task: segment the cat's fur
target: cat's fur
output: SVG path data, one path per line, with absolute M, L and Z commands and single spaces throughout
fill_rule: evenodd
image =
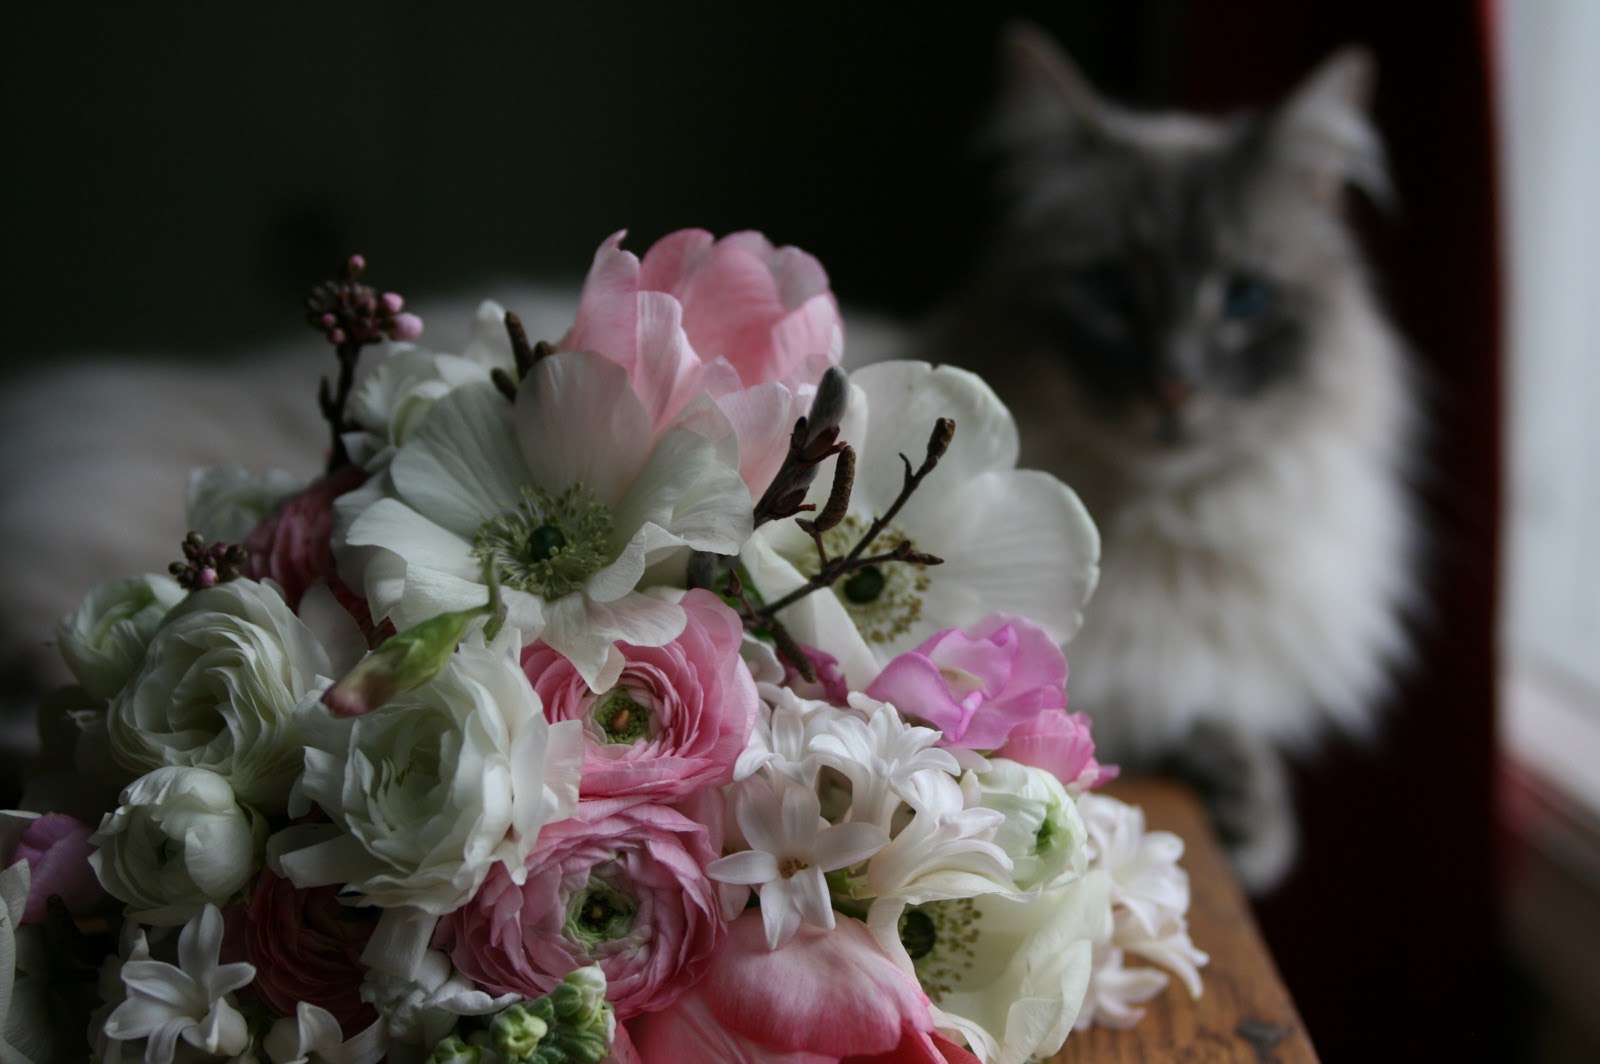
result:
M 1010 81 L 991 134 L 1000 207 L 992 237 L 969 286 L 936 320 L 919 347 L 923 357 L 969 365 L 990 380 L 1019 417 L 1025 464 L 1050 469 L 1080 492 L 1103 533 L 1104 568 L 1083 628 L 1069 649 L 1073 706 L 1091 712 L 1104 756 L 1138 766 L 1173 765 L 1200 778 L 1246 884 L 1263 889 L 1282 875 L 1295 851 L 1294 821 L 1278 749 L 1310 751 L 1329 725 L 1367 732 L 1392 666 L 1405 655 L 1403 612 L 1413 592 L 1406 467 L 1415 416 L 1402 344 L 1377 303 L 1341 207 L 1348 184 L 1380 197 L 1386 192 L 1381 147 L 1363 111 L 1373 64 L 1356 49 L 1334 55 L 1282 104 L 1263 114 L 1221 120 L 1127 111 L 1099 98 L 1060 51 L 1037 31 L 1019 27 L 1006 40 Z

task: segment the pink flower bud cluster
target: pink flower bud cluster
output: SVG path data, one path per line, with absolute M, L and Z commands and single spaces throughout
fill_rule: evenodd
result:
M 366 265 L 364 257 L 357 254 L 350 256 L 338 281 L 324 283 L 313 290 L 307 301 L 307 321 L 337 346 L 373 344 L 386 337 L 398 341 L 413 341 L 421 335 L 423 328 L 422 318 L 405 311 L 403 298 L 395 292 L 379 293 L 369 286 L 357 282 Z

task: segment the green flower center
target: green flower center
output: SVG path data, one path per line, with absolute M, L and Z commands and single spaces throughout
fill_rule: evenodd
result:
M 594 726 L 591 732 L 604 742 L 612 744 L 631 744 L 650 735 L 651 713 L 650 708 L 633 698 L 628 689 L 618 686 L 596 699 L 590 710 L 590 718 Z
M 864 638 L 872 644 L 888 644 L 906 634 L 922 619 L 923 597 L 931 584 L 931 575 L 927 567 L 905 562 L 893 562 L 882 565 L 870 565 L 857 570 L 836 585 L 837 595 Z M 830 555 L 837 557 L 848 553 L 869 528 L 869 519 L 851 513 L 838 525 L 824 534 L 823 541 Z M 883 553 L 908 537 L 903 529 L 891 524 L 865 550 L 866 556 Z M 799 565 L 806 576 L 815 575 L 819 567 L 813 553 Z
M 977 910 L 971 898 L 929 903 L 905 910 L 899 919 L 898 932 L 924 990 L 935 1004 L 961 984 L 974 967 L 975 947 L 979 936 Z
M 616 559 L 612 541 L 615 523 L 610 511 L 595 500 L 592 492 L 576 483 L 557 495 L 542 489 L 524 486 L 521 499 L 512 509 L 485 522 L 474 535 L 473 553 L 479 560 L 494 565 L 503 584 L 550 600 L 581 589 L 588 577 Z
M 567 906 L 567 916 L 563 932 L 566 938 L 592 949 L 601 944 L 626 936 L 631 929 L 637 906 L 632 897 L 618 890 L 603 879 L 591 877 L 585 887 L 570 897 Z

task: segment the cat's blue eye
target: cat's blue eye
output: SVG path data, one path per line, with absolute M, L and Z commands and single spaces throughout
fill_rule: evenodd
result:
M 1223 305 L 1224 316 L 1234 321 L 1246 321 L 1256 318 L 1270 307 L 1275 297 L 1275 291 L 1270 282 L 1254 275 L 1239 275 L 1230 280 L 1224 294 Z

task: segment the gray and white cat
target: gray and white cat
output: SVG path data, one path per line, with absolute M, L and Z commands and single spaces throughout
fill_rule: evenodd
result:
M 998 170 L 1000 214 L 971 282 L 920 340 L 921 356 L 967 364 L 991 381 L 1022 423 L 1023 464 L 1047 468 L 1078 489 L 1104 535 L 1102 581 L 1070 651 L 1072 706 L 1090 711 L 1104 756 L 1139 766 L 1175 766 L 1201 782 L 1245 885 L 1260 891 L 1278 880 L 1292 861 L 1297 834 L 1280 750 L 1310 752 L 1329 724 L 1357 733 L 1369 730 L 1389 673 L 1407 650 L 1402 616 L 1413 594 L 1413 533 L 1405 474 L 1416 415 L 1401 343 L 1372 294 L 1364 261 L 1340 210 L 1347 185 L 1381 198 L 1387 191 L 1380 144 L 1363 111 L 1374 74 L 1369 56 L 1355 49 L 1334 54 L 1280 105 L 1262 114 L 1215 120 L 1184 114 L 1137 114 L 1099 98 L 1058 47 L 1036 30 L 1017 27 L 1006 39 L 1008 83 L 990 135 Z

